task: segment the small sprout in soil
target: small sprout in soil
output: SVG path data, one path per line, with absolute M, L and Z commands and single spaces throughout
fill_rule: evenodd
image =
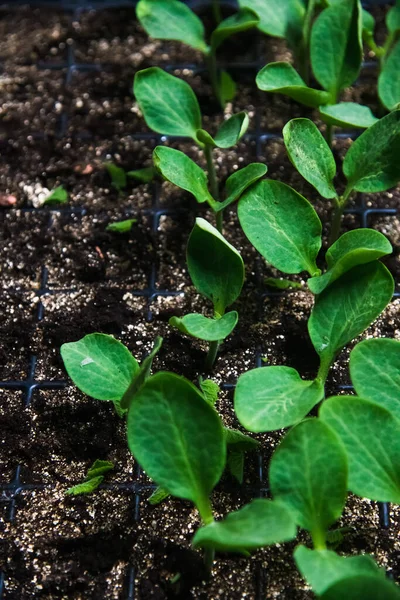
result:
M 105 461 L 97 459 L 89 469 L 88 468 L 87 474 L 83 483 L 76 485 L 68 489 L 65 493 L 68 495 L 78 495 L 91 493 L 97 489 L 104 479 L 104 475 L 111 470 L 114 469 L 114 464 L 109 461 Z
M 209 43 L 207 43 L 203 24 L 197 15 L 187 6 L 179 0 L 139 0 L 137 7 L 137 17 L 145 31 L 154 39 L 175 40 L 191 46 L 205 55 L 214 94 L 222 108 L 235 97 L 236 86 L 230 75 L 225 71 L 218 69 L 216 55 L 217 49 L 229 37 L 257 26 L 259 17 L 249 8 L 242 8 L 235 14 L 221 21 L 219 7 L 216 0 L 214 0 L 217 19 L 217 26 L 211 33 Z
M 240 294 L 244 281 L 245 274 L 243 260 L 235 248 L 225 240 L 221 234 L 215 228 L 202 218 L 197 218 L 195 225 L 190 235 L 187 248 L 187 263 L 190 276 L 198 292 L 203 295 L 213 303 L 214 316 L 210 318 L 198 313 L 192 313 L 181 317 L 172 317 L 169 322 L 171 326 L 175 327 L 184 333 L 195 338 L 210 342 L 210 346 L 206 361 L 206 369 L 210 370 L 214 364 L 221 341 L 231 334 L 238 321 L 238 315 L 236 311 L 225 312 L 227 307 L 234 303 Z
M 125 233 L 130 232 L 133 226 L 137 221 L 137 219 L 133 218 L 134 219 L 129 219 L 121 221 L 110 223 L 106 226 L 106 231 L 109 231 L 119 233 Z
M 43 205 L 49 205 L 66 204 L 68 201 L 68 193 L 62 185 L 60 185 L 50 192 L 50 194 L 44 199 Z
M 156 175 L 156 171 L 154 167 L 147 167 L 140 169 L 126 172 L 123 168 L 119 167 L 112 163 L 104 163 L 111 180 L 111 184 L 119 193 L 126 189 L 128 182 L 128 178 L 137 180 L 141 183 L 148 183 L 152 181 Z
M 148 126 L 155 131 L 164 135 L 184 137 L 191 137 L 203 151 L 206 159 L 208 177 L 199 165 L 181 151 L 158 145 L 152 154 L 155 167 L 166 180 L 191 193 L 199 203 L 207 202 L 215 214 L 217 227 L 220 232 L 222 231 L 223 210 L 238 199 L 246 190 L 267 172 L 267 167 L 259 163 L 250 164 L 231 175 L 226 181 L 223 197 L 220 197 L 220 187 L 213 158 L 213 151 L 216 147 L 224 149 L 234 146 L 246 132 L 249 122 L 248 114 L 242 111 L 225 120 L 218 130 L 214 138 L 202 128 L 202 121 L 200 109 L 196 96 L 190 86 L 184 81 L 165 72 L 159 68 L 154 67 L 137 72 L 135 77 L 134 92 L 139 105 Z

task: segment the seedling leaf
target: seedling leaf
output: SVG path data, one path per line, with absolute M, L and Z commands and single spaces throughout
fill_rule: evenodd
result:
M 307 283 L 311 291 L 315 294 L 319 294 L 329 285 L 330 285 L 342 275 L 357 265 L 365 264 L 378 259 L 392 252 L 392 246 L 385 236 L 376 230 L 364 228 L 350 231 L 342 235 L 328 250 L 326 254 L 326 260 L 328 269 L 326 273 L 318 277 L 310 278 Z
M 290 64 L 285 62 L 270 63 L 261 69 L 256 78 L 256 83 L 259 89 L 263 91 L 279 93 L 283 94 L 307 106 L 316 107 L 329 103 L 332 97 L 327 92 L 314 89 L 308 87 L 300 76 Z
M 227 461 L 227 468 L 233 477 L 241 484 L 243 483 L 244 469 L 244 452 L 241 450 L 233 450 L 228 448 Z
M 210 548 L 223 552 L 237 552 L 250 551 L 280 542 L 288 541 L 296 537 L 296 527 L 289 511 L 282 503 L 265 499 L 256 499 L 239 510 L 228 514 L 224 520 L 210 523 L 197 531 L 193 539 L 193 547 Z
M 204 53 L 208 52 L 208 47 L 205 40 L 204 28 L 202 22 L 196 14 L 187 6 L 183 2 L 176 0 L 140 0 L 136 10 L 137 17 L 142 26 L 149 35 L 155 39 L 173 40 L 180 41 Z
M 362 22 L 363 36 L 370 37 L 372 37 L 374 32 L 375 26 L 375 20 L 372 14 L 368 11 L 364 9 L 362 9 Z
M 359 496 L 378 501 L 400 503 L 400 421 L 384 408 L 372 402 L 353 396 L 337 396 L 325 401 L 320 411 L 320 418 L 332 428 L 341 439 L 346 449 L 349 463 L 349 470 L 348 489 Z
M 351 380 L 358 395 L 382 406 L 388 410 L 400 420 L 400 341 L 386 338 L 365 340 L 357 345 L 350 354 L 350 368 Z
M 233 115 L 228 119 L 223 122 L 214 138 L 215 145 L 220 148 L 229 148 L 237 144 L 237 143 L 247 130 L 249 123 L 249 118 L 247 113 L 244 111 Z
M 279 0 L 244 0 L 239 0 L 239 6 L 243 8 L 246 7 L 253 10 L 259 17 L 259 21 L 258 28 L 265 34 L 277 37 L 293 39 L 295 40 L 301 37 L 302 25 L 305 12 L 304 3 L 300 0 L 290 0 L 283 2 Z
M 149 476 L 159 485 L 174 496 L 190 500 L 196 504 L 201 512 L 204 507 L 208 505 L 208 497 L 221 476 L 225 465 L 226 447 L 222 424 L 220 419 L 214 408 L 206 401 L 201 393 L 188 380 L 171 373 L 161 372 L 149 378 L 137 393 L 129 408 L 127 426 L 128 444 L 132 453 Z
M 310 532 L 315 546 L 323 547 L 327 528 L 340 517 L 346 499 L 347 479 L 347 459 L 345 450 L 336 434 L 324 423 L 316 419 L 308 419 L 293 428 L 284 438 L 273 455 L 270 466 L 270 486 L 273 497 L 285 503 L 294 516 L 296 524 Z
M 378 92 L 380 100 L 389 111 L 397 107 L 400 103 L 400 38 L 393 48 L 385 61 L 381 72 L 378 79 Z
M 106 230 L 108 231 L 120 233 L 125 233 L 129 232 L 132 228 L 132 227 L 137 221 L 137 219 L 133 218 L 134 219 L 129 219 L 121 221 L 110 223 L 107 225 Z
M 219 89 L 220 97 L 222 105 L 224 105 L 228 102 L 232 101 L 236 95 L 237 87 L 235 82 L 227 71 L 221 69 L 220 74 L 220 80 Z
M 62 185 L 60 185 L 50 192 L 50 193 L 46 198 L 43 203 L 43 205 L 47 205 L 64 204 L 68 202 L 68 193 Z
M 219 391 L 220 393 L 220 388 L 217 383 L 210 379 L 204 380 L 200 379 L 199 385 L 201 390 L 203 393 L 206 400 L 207 401 L 214 406 L 218 399 Z
M 80 390 L 86 394 L 98 400 L 119 401 L 127 390 L 133 378 L 139 370 L 139 366 L 136 360 L 125 346 L 110 335 L 94 333 L 85 336 L 80 341 L 63 344 L 60 350 L 64 365 L 69 376 Z
M 349 577 L 358 576 L 371 573 L 380 576 L 384 579 L 385 575 L 369 555 L 355 556 L 348 557 L 340 556 L 331 550 L 313 550 L 300 545 L 295 549 L 294 558 L 297 566 L 300 572 L 305 579 L 311 586 L 314 592 L 319 596 L 338 581 Z
M 244 266 L 242 258 L 235 248 L 225 240 L 223 236 L 211 225 L 202 218 L 197 218 L 195 225 L 190 235 L 187 250 L 187 265 L 193 283 L 198 291 L 213 302 L 215 311 L 220 315 L 224 314 L 226 308 L 237 299 L 241 291 L 244 280 Z
M 391 34 L 395 34 L 396 32 L 400 30 L 400 4 L 397 2 L 395 6 L 394 6 L 387 12 L 386 19 L 386 24 L 388 29 Z
M 181 318 L 175 317 L 170 318 L 169 323 L 172 327 L 175 327 L 183 333 L 196 338 L 207 341 L 216 341 L 224 339 L 231 334 L 237 323 L 238 319 L 238 312 L 232 311 L 217 319 L 205 317 L 204 315 L 196 313 L 188 314 Z
M 153 505 L 157 505 L 170 496 L 169 492 L 168 492 L 164 489 L 161 487 L 157 487 L 153 493 L 152 493 L 148 499 L 149 504 Z
M 109 471 L 114 469 L 114 464 L 111 462 L 97 459 L 89 469 L 88 468 L 86 479 L 91 479 L 97 477 L 101 475 L 105 475 Z
M 65 494 L 70 495 L 77 496 L 75 495 L 89 494 L 96 490 L 102 482 L 104 480 L 104 476 L 98 476 L 76 485 L 66 490 Z
M 211 34 L 211 46 L 213 53 L 218 48 L 225 39 L 233 35 L 258 26 L 259 20 L 258 16 L 251 10 L 247 8 L 243 8 L 231 16 L 223 20 Z
M 238 214 L 240 222 L 245 234 L 253 245 L 271 265 L 284 272 L 290 274 L 308 271 L 312 277 L 320 272 L 315 262 L 321 245 L 321 236 L 322 226 L 317 214 L 309 202 L 292 188 L 280 182 L 271 180 L 264 180 L 255 184 L 243 195 L 238 204 Z
M 331 94 L 332 98 L 336 99 L 341 90 L 351 85 L 357 77 L 360 71 L 362 59 L 362 20 L 360 4 L 358 0 L 345 0 L 328 7 L 320 13 L 312 27 L 310 45 L 311 63 L 313 72 L 320 85 Z
M 192 194 L 199 203 L 206 202 L 215 202 L 208 190 L 208 181 L 206 173 L 192 160 L 185 154 L 178 150 L 163 146 L 157 146 L 153 152 L 153 160 L 156 167 L 161 173 L 166 180 Z
M 227 196 L 226 200 L 220 203 L 219 203 L 217 211 L 222 210 L 238 199 L 246 189 L 267 173 L 268 167 L 260 163 L 252 163 L 235 172 L 227 178 L 225 185 L 225 192 Z
M 201 114 L 197 99 L 190 85 L 184 81 L 167 73 L 158 67 L 151 67 L 136 73 L 134 81 L 134 93 L 147 125 L 156 132 L 166 135 L 170 135 L 192 137 L 197 143 L 196 131 L 201 128 Z
M 378 575 L 368 574 L 364 573 L 363 575 L 355 576 L 342 579 L 329 588 L 321 597 L 321 600 L 342 600 L 346 598 L 353 600 L 400 600 L 400 590 L 393 582 Z
M 146 167 L 141 169 L 129 171 L 126 174 L 126 176 L 137 180 L 143 183 L 147 183 L 151 182 L 154 178 L 156 174 L 156 169 L 153 167 Z
M 336 164 L 332 153 L 327 143 L 314 123 L 308 119 L 302 118 L 297 118 L 288 122 L 283 129 L 283 137 L 287 152 L 292 163 L 302 176 L 312 185 L 316 188 L 320 195 L 328 199 L 338 197 L 333 182 L 336 172 Z
M 400 162 L 398 158 L 400 151 L 400 110 L 395 110 L 367 129 L 350 147 L 343 162 L 343 171 L 348 181 L 348 185 L 359 192 L 377 192 L 384 191 L 396 185 L 400 177 Z
M 315 349 L 324 363 L 328 364 L 332 362 L 337 354 L 346 344 L 359 335 L 376 319 L 390 301 L 394 290 L 393 278 L 384 265 L 378 261 L 373 262 L 355 267 L 338 279 L 321 293 L 317 298 L 308 323 L 308 330 Z
M 251 437 L 244 434 L 238 430 L 228 428 L 224 428 L 224 432 L 227 445 L 230 449 L 234 449 L 239 450 L 244 452 L 250 450 L 254 450 L 259 446 L 259 442 Z
M 368 128 L 378 121 L 378 120 L 373 114 L 370 108 L 353 102 L 342 102 L 332 105 L 320 106 L 319 110 L 322 120 L 326 123 L 334 126 L 343 127 Z
M 132 379 L 128 388 L 121 399 L 120 405 L 123 410 L 128 409 L 130 404 L 138 391 L 150 375 L 153 361 L 155 357 L 161 348 L 163 340 L 163 337 L 157 336 L 155 340 L 151 351 L 141 363 L 139 368 Z
M 127 176 L 123 168 L 119 167 L 112 163 L 105 163 L 104 165 L 111 179 L 111 183 L 114 188 L 118 191 L 125 189 L 127 185 Z
M 239 422 L 248 430 L 256 433 L 276 430 L 290 426 L 298 422 L 305 417 L 312 408 L 323 398 L 324 392 L 322 384 L 317 381 L 303 381 L 296 370 L 285 366 L 269 366 L 248 371 L 239 377 L 234 396 L 235 410 Z

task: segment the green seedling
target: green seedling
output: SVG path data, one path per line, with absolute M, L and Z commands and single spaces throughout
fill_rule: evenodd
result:
M 156 171 L 154 167 L 148 167 L 136 170 L 126 172 L 124 169 L 112 163 L 104 163 L 111 180 L 111 184 L 119 193 L 126 189 L 129 178 L 134 179 L 142 183 L 148 183 L 152 181 L 156 175 Z
M 166 135 L 192 138 L 203 151 L 207 166 L 207 174 L 192 160 L 180 151 L 160 146 L 156 147 L 153 154 L 154 165 L 166 180 L 191 193 L 199 203 L 207 202 L 214 213 L 218 230 L 222 231 L 223 210 L 238 199 L 245 191 L 250 186 L 267 173 L 267 167 L 259 163 L 253 163 L 234 173 L 225 181 L 224 198 L 220 195 L 220 188 L 212 152 L 216 148 L 226 149 L 235 146 L 246 132 L 249 122 L 248 115 L 244 112 L 237 113 L 222 123 L 214 138 L 202 128 L 202 121 L 199 104 L 191 87 L 184 81 L 167 73 L 155 66 L 138 72 L 135 76 L 134 93 L 147 125 L 156 132 Z
M 223 109 L 225 104 L 234 98 L 236 91 L 236 86 L 230 75 L 226 71 L 218 69 L 216 57 L 217 50 L 224 41 L 231 36 L 257 26 L 258 18 L 253 11 L 248 8 L 244 8 L 228 18 L 221 21 L 218 0 L 214 0 L 214 13 L 217 17 L 217 26 L 211 34 L 209 43 L 206 42 L 204 27 L 200 19 L 189 7 L 179 0 L 139 0 L 136 11 L 138 19 L 145 31 L 154 39 L 173 40 L 179 41 L 192 47 L 204 54 L 206 61 L 214 94 Z
M 379 98 L 385 108 L 390 111 L 396 108 L 400 103 L 400 2 L 397 0 L 396 5 L 390 8 L 386 16 L 386 24 L 388 33 L 382 46 L 378 46 L 375 41 L 374 36 L 375 21 L 372 15 L 366 10 L 363 11 L 363 38 L 366 43 L 375 54 L 378 59 L 379 63 L 378 92 Z
M 63 185 L 60 185 L 50 192 L 50 194 L 44 199 L 43 205 L 49 205 L 66 204 L 68 201 L 68 193 L 65 189 Z
M 88 470 L 84 482 L 83 482 L 68 489 L 65 493 L 73 496 L 85 494 L 89 494 L 96 490 L 103 481 L 105 474 L 114 468 L 114 464 L 109 461 L 105 461 L 97 459 Z
M 137 221 L 138 220 L 134 218 L 132 219 L 128 219 L 121 221 L 110 223 L 106 226 L 106 231 L 109 231 L 117 233 L 126 233 L 130 232 L 133 226 Z
M 339 102 L 340 93 L 354 82 L 359 75 L 362 59 L 362 10 L 359 0 L 343 0 L 338 2 L 329 2 L 329 6 L 320 13 L 313 24 L 308 20 L 305 28 L 309 33 L 309 50 L 311 67 L 314 77 L 321 86 L 322 90 L 309 87 L 306 82 L 288 62 L 277 62 L 266 65 L 258 74 L 256 80 L 257 86 L 264 91 L 283 94 L 309 107 L 318 108 L 321 119 L 326 123 L 326 139 L 331 146 L 332 126 L 366 128 L 377 122 L 369 108 L 355 103 Z M 316 2 L 309 0 L 307 11 L 313 13 Z M 303 43 L 302 48 L 307 50 Z
M 65 368 L 69 376 L 77 387 L 84 393 L 98 400 L 112 401 L 119 416 L 124 415 L 132 398 L 150 374 L 153 358 L 161 347 L 162 338 L 157 337 L 151 352 L 140 365 L 127 348 L 112 336 L 99 333 L 95 333 L 84 336 L 80 341 L 63 344 L 60 349 Z
M 236 311 L 225 312 L 227 307 L 234 303 L 240 294 L 244 281 L 245 274 L 243 260 L 235 248 L 225 240 L 223 236 L 215 228 L 202 218 L 197 218 L 195 225 L 190 235 L 187 248 L 187 265 L 192 281 L 198 292 L 212 302 L 214 315 L 211 319 L 199 313 L 191 313 L 181 318 L 172 317 L 169 322 L 171 326 L 175 327 L 187 335 L 209 342 L 210 346 L 206 360 L 206 369 L 210 370 L 214 364 L 221 341 L 231 334 L 238 321 L 238 315 Z

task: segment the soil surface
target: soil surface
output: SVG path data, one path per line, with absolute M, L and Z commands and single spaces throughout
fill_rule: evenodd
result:
M 222 555 L 215 563 L 211 578 L 207 580 L 200 554 L 191 549 L 191 537 L 199 524 L 197 512 L 189 503 L 173 499 L 153 508 L 146 500 L 155 487 L 127 450 L 124 424 L 108 402 L 97 402 L 81 394 L 68 382 L 59 353 L 60 346 L 95 331 L 111 334 L 124 343 L 140 361 L 148 353 L 157 334 L 164 337 L 163 345 L 153 368 L 173 371 L 195 381 L 203 371 L 206 346 L 170 329 L 169 318 L 197 311 L 210 315 L 210 305 L 193 289 L 185 263 L 185 246 L 196 215 L 214 218 L 187 194 L 160 180 L 143 185 L 132 181 L 120 192 L 113 188 L 104 164 L 111 161 L 128 171 L 150 165 L 153 148 L 160 142 L 182 150 L 204 167 L 201 151 L 191 141 L 162 138 L 148 131 L 131 94 L 134 72 L 152 65 L 166 67 L 190 83 L 199 98 L 206 128 L 213 134 L 224 118 L 213 99 L 201 54 L 178 44 L 149 40 L 130 9 L 86 11 L 73 15 L 24 7 L 17 10 L 0 10 L 0 85 L 3 92 L 0 110 L 0 206 L 12 196 L 14 204 L 0 208 L 0 426 L 1 438 L 0 565 L 5 575 L 5 599 L 137 599 L 228 600 L 255 599 L 309 600 L 314 597 L 296 570 L 292 557 L 294 543 L 258 551 L 249 559 Z M 224 234 L 242 254 L 246 267 L 246 284 L 234 308 L 240 313 L 239 325 L 223 345 L 212 376 L 222 387 L 217 407 L 226 425 L 239 428 L 233 409 L 233 388 L 240 374 L 262 364 L 294 366 L 304 378 L 314 378 L 319 364 L 307 334 L 307 321 L 314 299 L 307 289 L 282 293 L 266 288 L 265 278 L 281 276 L 250 246 L 238 224 L 235 206 L 225 213 Z M 246 109 L 252 120 L 246 137 L 233 149 L 214 152 L 221 185 L 232 172 L 256 160 L 267 163 L 270 177 L 292 185 L 313 203 L 324 225 L 324 241 L 328 233 L 331 208 L 297 173 L 288 159 L 280 136 L 282 127 L 291 117 L 305 116 L 319 120 L 315 113 L 281 97 L 258 92 L 253 81 L 258 68 L 273 60 L 292 60 L 284 43 L 250 32 L 223 45 L 220 58 L 238 82 L 238 94 L 224 116 Z M 350 528 L 339 550 L 349 554 L 370 553 L 395 579 L 399 579 L 400 515 L 397 507 L 390 508 L 390 527 L 384 529 L 375 503 L 350 497 L 340 524 Z M 211 498 L 218 519 L 268 491 L 268 462 L 284 432 L 254 436 L 261 442 L 260 451 L 247 455 L 244 481 L 242 486 L 226 473 Z M 395 214 L 400 205 L 400 187 L 384 193 L 354 197 L 343 220 L 343 231 L 362 226 L 373 227 L 389 237 L 395 251 L 385 261 L 398 283 L 400 274 L 400 226 Z M 361 338 L 385 336 L 400 339 L 399 298 L 395 298 L 376 322 L 340 355 L 328 379 L 327 392 L 336 394 L 349 384 L 348 357 L 352 346 Z M 111 460 L 115 466 L 96 493 L 80 497 L 65 496 L 67 488 L 80 482 L 95 459 Z M 345 92 L 343 99 L 361 101 L 376 109 L 373 70 L 367 69 L 357 86 Z M 68 204 L 58 207 L 41 206 L 42 199 L 59 184 L 68 191 Z M 108 223 L 127 218 L 138 219 L 129 234 L 107 232 Z M 334 141 L 334 152 L 339 166 L 352 140 L 345 135 Z M 381 37 L 386 9 L 374 11 Z M 209 12 L 203 14 L 208 31 L 212 23 Z M 344 185 L 338 167 L 337 183 Z M 303 533 L 298 541 L 310 542 Z M 305 283 L 300 274 L 293 279 Z

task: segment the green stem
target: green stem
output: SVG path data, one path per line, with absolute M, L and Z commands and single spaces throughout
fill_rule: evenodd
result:
M 211 503 L 209 499 L 210 498 L 206 498 L 197 504 L 197 508 L 199 512 L 204 525 L 207 525 L 213 522 L 214 520 Z M 210 572 L 214 561 L 215 554 L 215 550 L 212 548 L 206 548 L 204 552 L 204 562 L 208 572 Z
M 222 20 L 222 16 L 220 3 L 219 0 L 212 0 L 212 7 L 213 11 L 214 19 L 217 25 L 219 25 Z
M 210 187 L 211 194 L 215 201 L 219 202 L 219 189 L 217 176 L 214 162 L 212 152 L 213 154 L 213 150 L 212 145 L 206 144 L 204 148 L 204 152 L 206 160 L 207 165 L 207 169 Z M 216 213 L 216 226 L 219 232 L 222 233 L 223 225 L 223 215 L 222 211 Z
M 223 225 L 223 212 L 222 210 L 216 213 L 216 227 L 220 233 L 222 233 Z
M 327 549 L 326 544 L 326 536 L 324 532 L 319 529 L 315 529 L 317 530 L 311 531 L 311 536 L 313 544 L 315 550 L 325 550 Z
M 332 148 L 333 131 L 333 127 L 331 124 L 327 124 L 326 127 L 325 134 L 325 138 L 328 145 L 331 150 Z
M 220 90 L 219 76 L 218 71 L 215 51 L 211 50 L 209 54 L 208 54 L 206 58 L 206 62 L 213 91 L 214 94 L 222 109 L 224 109 L 224 103 L 222 102 Z
M 220 341 L 215 341 L 210 343 L 210 345 L 206 359 L 206 363 L 205 365 L 206 371 L 211 371 L 215 362 L 219 348 L 220 344 Z
M 345 190 L 344 194 L 339 198 L 334 199 L 335 205 L 334 213 L 332 223 L 330 235 L 329 240 L 329 247 L 336 241 L 339 236 L 341 226 L 342 216 L 348 201 L 350 195 L 352 191 L 352 186 L 348 185 Z
M 300 74 L 307 85 L 309 84 L 309 52 L 311 29 L 315 11 L 316 0 L 309 0 L 306 13 L 304 20 L 301 44 L 300 49 L 298 53 L 299 61 L 299 68 Z
M 331 359 L 323 358 L 321 358 L 320 364 L 316 379 L 317 379 L 322 382 L 321 383 L 325 384 L 329 371 L 332 362 Z

